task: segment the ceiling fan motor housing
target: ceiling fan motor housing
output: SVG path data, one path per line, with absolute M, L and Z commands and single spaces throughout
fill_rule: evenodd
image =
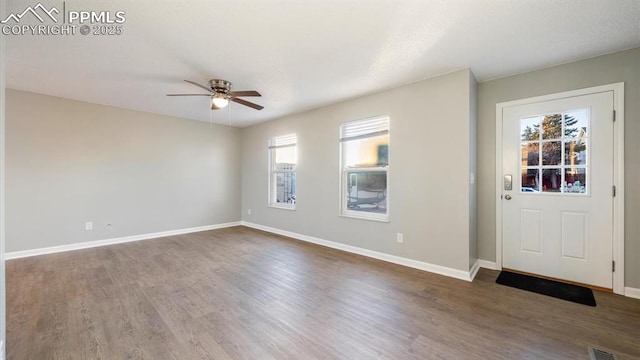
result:
M 216 93 L 220 93 L 227 94 L 230 92 L 232 85 L 229 81 L 218 79 L 213 79 L 208 81 L 212 90 Z

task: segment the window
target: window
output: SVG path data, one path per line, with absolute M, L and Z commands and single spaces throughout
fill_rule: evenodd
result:
M 587 108 L 561 113 L 550 114 L 521 118 L 521 192 L 529 194 L 550 194 L 550 193 L 575 195 L 588 193 L 588 175 L 589 170 L 588 157 L 589 127 L 589 113 Z
M 389 165 L 389 117 L 380 117 L 345 123 L 341 125 L 340 141 L 341 145 L 341 215 L 377 220 L 388 220 L 388 192 L 387 188 Z
M 270 173 L 269 180 L 269 206 L 290 209 L 295 209 L 296 199 L 296 165 L 297 159 L 296 148 L 297 138 L 295 133 L 289 135 L 279 136 L 271 138 L 269 142 L 269 158 L 270 164 L 269 169 Z

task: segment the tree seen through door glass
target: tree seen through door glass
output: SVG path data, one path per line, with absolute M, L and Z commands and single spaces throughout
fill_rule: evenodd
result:
M 521 145 L 522 149 L 521 151 L 522 155 L 522 166 L 534 166 L 539 165 L 539 142 L 530 142 L 528 143 L 524 143 Z
M 521 192 L 539 192 L 539 169 L 522 169 L 521 184 L 522 183 Z
M 542 139 L 546 140 L 547 139 L 560 139 L 562 132 L 562 114 L 553 114 L 551 115 L 544 115 L 542 122 Z
M 573 140 L 565 142 L 565 165 L 586 165 L 587 161 L 586 151 L 587 147 L 586 139 L 580 139 L 578 140 Z
M 542 192 L 561 192 L 562 176 L 562 172 L 560 168 L 552 168 L 550 169 L 543 169 L 542 174 Z
M 565 137 L 571 138 L 582 137 L 586 137 L 588 132 L 588 115 L 586 109 L 582 109 L 565 113 L 564 128 Z
M 560 141 L 553 141 L 549 142 L 542 142 L 542 165 L 557 165 L 561 164 L 562 154 L 562 149 Z
M 521 141 L 538 141 L 540 138 L 540 117 L 538 116 L 526 118 L 521 119 Z

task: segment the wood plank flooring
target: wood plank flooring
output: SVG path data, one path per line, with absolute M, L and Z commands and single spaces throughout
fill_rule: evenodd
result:
M 473 283 L 453 279 L 293 240 L 243 227 L 205 232 L 7 261 L 7 354 L 9 360 L 48 359 L 346 359 L 588 359 L 587 346 L 594 345 L 617 352 L 622 359 L 640 359 L 640 301 L 612 294 L 596 292 L 597 307 L 584 306 L 495 284 L 498 272 L 481 270 Z

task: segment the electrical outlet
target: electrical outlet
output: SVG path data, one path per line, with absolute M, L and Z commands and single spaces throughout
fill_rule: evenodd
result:
M 251 209 L 248 209 L 247 212 L 248 215 L 251 215 L 252 212 Z
M 90 221 L 85 223 L 85 230 L 90 231 L 88 230 L 93 230 L 93 222 Z
M 403 243 L 403 234 L 401 233 L 397 233 L 397 242 L 399 243 Z

